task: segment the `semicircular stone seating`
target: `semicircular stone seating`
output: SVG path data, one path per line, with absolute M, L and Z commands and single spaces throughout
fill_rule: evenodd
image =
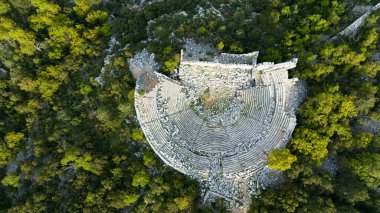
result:
M 288 78 L 288 70 L 296 67 L 296 59 L 281 64 L 267 63 L 256 64 L 257 52 L 253 54 L 243 55 L 245 57 L 222 55 L 217 62 L 181 61 L 179 68 L 179 80 L 174 80 L 159 73 L 155 72 L 151 74 L 159 82 L 149 91 L 140 91 L 147 86 L 141 84 L 142 80 L 137 81 L 135 93 L 135 106 L 138 119 L 148 142 L 156 153 L 165 163 L 183 173 L 200 180 L 206 181 L 216 177 L 235 178 L 252 175 L 267 165 L 266 157 L 269 152 L 276 148 L 283 148 L 287 143 L 296 125 L 295 110 L 290 103 L 294 94 L 288 96 L 290 82 L 295 81 Z M 207 120 L 201 111 L 197 110 L 197 102 L 205 91 L 216 91 L 218 95 L 227 89 L 229 94 L 228 98 L 241 100 L 241 111 L 235 112 L 235 106 L 229 105 L 227 110 L 220 112 L 216 111 L 214 116 L 218 119 L 218 113 L 228 117 L 229 112 L 235 121 L 227 125 L 210 126 Z M 252 64 L 238 64 L 242 62 L 252 61 Z M 237 62 L 233 63 L 236 58 Z

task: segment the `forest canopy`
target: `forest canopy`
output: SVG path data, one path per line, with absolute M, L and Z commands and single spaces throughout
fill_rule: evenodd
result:
M 274 188 L 261 189 L 259 195 L 252 197 L 251 212 L 380 212 L 380 162 L 379 55 L 380 11 L 374 11 L 367 18 L 363 26 L 350 36 L 338 36 L 336 40 L 331 39 L 361 15 L 359 6 L 374 5 L 379 2 L 368 0 L 347 1 L 327 0 L 240 0 L 236 1 L 222 0 L 107 1 L 95 0 L 0 0 L 0 212 L 11 212 L 125 212 L 224 212 L 223 201 L 217 201 L 210 207 L 199 205 L 201 191 L 198 183 L 165 165 L 150 148 L 136 120 L 133 97 L 135 83 L 126 61 L 144 48 L 156 55 L 162 73 L 172 76 L 179 63 L 179 52 L 186 37 L 210 44 L 223 52 L 234 53 L 260 52 L 259 61 L 279 62 L 299 58 L 298 65 L 289 75 L 305 81 L 308 87 L 308 95 L 298 112 L 296 129 L 286 148 L 268 153 L 269 167 L 282 170 L 286 181 Z

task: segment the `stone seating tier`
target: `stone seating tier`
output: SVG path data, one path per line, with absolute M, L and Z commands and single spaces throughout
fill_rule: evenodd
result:
M 235 125 L 228 127 L 226 127 L 226 131 L 229 136 L 230 142 L 231 143 L 235 145 L 239 144 L 240 143 L 245 143 L 257 137 L 257 135 L 261 133 L 263 129 L 263 122 L 261 121 L 255 120 L 257 119 L 246 117 L 242 117 Z
M 252 105 L 249 108 L 247 116 L 255 119 L 261 121 L 263 121 L 266 116 L 268 116 L 271 97 L 269 87 L 256 87 L 249 90 L 241 91 L 241 93 L 240 93 L 243 97 L 247 99 L 254 100 Z
M 137 116 L 148 141 L 156 153 L 169 165 L 181 172 L 192 176 L 201 179 L 219 172 L 226 177 L 239 177 L 245 174 L 252 174 L 266 165 L 266 155 L 275 148 L 284 147 L 289 139 L 296 123 L 293 111 L 286 111 L 290 95 L 286 95 L 289 85 L 287 68 L 295 66 L 295 61 L 278 64 L 268 63 L 253 65 L 229 64 L 202 62 L 181 62 L 179 76 L 181 80 L 178 82 L 161 74 L 155 73 L 159 83 L 149 92 L 142 95 L 138 94 L 139 85 L 136 86 L 135 101 Z M 222 127 L 211 127 L 198 115 L 191 109 L 188 92 L 198 86 L 202 87 L 206 84 L 216 87 L 222 87 L 236 90 L 236 95 L 241 98 L 244 106 L 239 119 L 233 124 Z M 251 85 L 255 79 L 256 86 Z
M 235 173 L 240 172 L 244 170 L 249 166 L 255 165 L 259 162 L 265 161 L 266 157 L 263 151 L 255 147 L 244 153 L 243 154 L 229 157 L 223 159 L 222 163 L 223 167 L 223 172 L 226 173 Z
M 181 92 L 184 88 L 183 86 L 173 83 L 169 81 L 164 81 L 161 85 L 159 92 L 161 96 L 168 103 L 165 105 L 166 109 L 165 110 L 168 115 L 187 109 L 189 105 L 189 103 L 186 99 L 185 94 Z
M 196 139 L 196 137 L 202 126 L 203 121 L 197 120 L 200 118 L 196 117 L 195 119 L 190 118 L 191 114 L 186 110 L 176 113 L 175 113 L 169 116 L 170 120 L 178 127 L 179 131 L 179 137 L 181 140 L 192 141 Z
M 257 144 L 257 145 L 267 153 L 276 148 L 280 148 L 283 147 L 283 139 L 286 134 L 286 133 L 281 131 L 277 131 L 276 128 L 272 127 L 271 127 L 269 131 L 267 136 L 262 140 L 259 140 Z
M 142 120 L 144 123 L 149 122 L 153 120 L 157 120 L 159 116 L 158 117 L 157 110 L 157 101 L 155 95 L 153 98 L 152 93 L 156 93 L 157 90 L 155 89 L 147 94 L 141 95 L 139 94 L 135 95 L 135 96 L 139 98 L 135 99 L 135 105 L 138 110 L 138 112 L 137 112 L 140 116 Z M 138 93 L 137 91 L 134 93 Z M 137 96 L 142 96 L 140 97 Z
M 193 143 L 189 142 L 198 150 L 201 150 L 205 152 L 212 153 L 218 153 L 226 151 L 232 149 L 233 145 L 229 139 L 228 135 L 223 127 L 210 128 L 204 125 L 200 131 L 195 142 Z

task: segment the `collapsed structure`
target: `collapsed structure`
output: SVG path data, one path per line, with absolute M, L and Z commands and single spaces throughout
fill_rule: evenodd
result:
M 157 155 L 169 166 L 204 183 L 206 190 L 205 197 L 216 196 L 222 197 L 236 206 L 245 206 L 250 200 L 247 192 L 253 192 L 258 184 L 257 179 L 258 172 L 266 166 L 267 154 L 276 148 L 283 148 L 287 143 L 296 125 L 295 110 L 302 99 L 302 86 L 296 78 L 288 80 L 288 70 L 296 67 L 297 59 L 278 64 L 270 63 L 264 63 L 256 64 L 258 52 L 246 54 L 220 54 L 207 61 L 194 60 L 191 53 L 181 51 L 181 59 L 178 72 L 177 81 L 156 72 L 148 72 L 140 75 L 137 79 L 135 94 L 135 106 L 138 120 L 149 143 Z

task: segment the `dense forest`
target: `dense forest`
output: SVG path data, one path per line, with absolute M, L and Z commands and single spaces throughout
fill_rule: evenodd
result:
M 298 66 L 289 75 L 307 81 L 308 97 L 301 106 L 297 118 L 298 124 L 286 149 L 270 154 L 272 167 L 284 171 L 287 180 L 277 187 L 262 190 L 259 196 L 253 196 L 250 212 L 380 212 L 380 147 L 379 56 L 380 10 L 371 14 L 356 34 L 331 39 L 358 17 L 354 9 L 361 5 L 374 5 L 379 2 L 368 0 L 163 0 L 154 1 L 120 0 L 0 0 L 0 212 L 225 212 L 222 199 L 211 206 L 200 206 L 200 186 L 194 181 L 165 165 L 153 152 L 147 143 L 136 119 L 134 108 L 134 81 L 126 61 L 144 48 L 155 54 L 163 73 L 170 76 L 179 63 L 179 54 L 184 38 L 192 38 L 197 41 L 211 44 L 224 52 L 237 53 L 260 51 L 259 61 L 285 61 L 295 57 L 299 58 Z M 326 161 L 330 162 L 330 169 L 326 169 Z M 102 81 L 95 81 L 101 75 Z

